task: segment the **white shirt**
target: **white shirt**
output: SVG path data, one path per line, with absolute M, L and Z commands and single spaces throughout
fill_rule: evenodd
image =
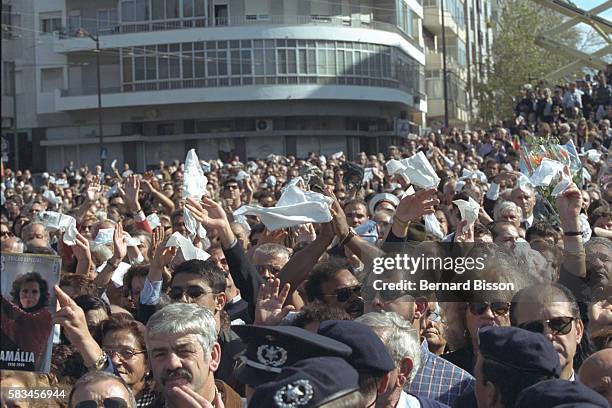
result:
M 421 408 L 421 405 L 418 399 L 412 395 L 409 394 L 403 391 L 402 392 L 400 398 L 397 405 L 396 404 L 396 408 Z

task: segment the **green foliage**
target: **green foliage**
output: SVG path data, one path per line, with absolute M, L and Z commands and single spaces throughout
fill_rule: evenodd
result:
M 512 117 L 515 105 L 513 101 L 521 87 L 528 83 L 535 85 L 547 74 L 571 62 L 566 58 L 536 45 L 535 40 L 540 33 L 551 29 L 565 20 L 563 16 L 537 4 L 530 0 L 507 0 L 501 5 L 500 18 L 495 28 L 496 33 L 491 50 L 491 61 L 486 81 L 476 84 L 476 91 L 479 99 L 480 115 L 481 121 L 489 123 L 497 119 L 506 119 Z M 573 49 L 579 41 L 580 35 L 575 29 L 554 39 Z

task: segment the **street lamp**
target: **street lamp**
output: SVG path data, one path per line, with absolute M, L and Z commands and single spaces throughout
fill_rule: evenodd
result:
M 104 165 L 107 154 L 106 150 L 104 146 L 104 141 L 102 121 L 102 109 L 101 86 L 100 59 L 100 55 L 99 36 L 95 36 L 90 33 L 84 28 L 79 28 L 77 31 L 77 37 L 87 37 L 91 39 L 95 42 L 96 46 L 96 51 L 95 49 L 96 57 L 97 79 L 98 116 L 98 124 L 100 156 L 100 163 L 103 173 L 104 171 Z

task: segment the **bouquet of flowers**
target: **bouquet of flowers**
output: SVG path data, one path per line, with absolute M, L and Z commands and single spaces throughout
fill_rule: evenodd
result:
M 554 138 L 548 138 L 530 137 L 521 147 L 519 151 L 521 172 L 527 177 L 529 181 L 548 202 L 554 208 L 555 198 L 569 187 L 572 181 L 581 187 L 583 183 L 583 167 L 574 144 L 572 140 L 562 145 Z

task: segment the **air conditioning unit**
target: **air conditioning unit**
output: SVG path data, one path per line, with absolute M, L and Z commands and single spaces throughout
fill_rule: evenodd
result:
M 272 131 L 273 129 L 273 120 L 271 119 L 259 119 L 257 120 L 256 121 L 256 131 L 259 132 L 265 132 Z

